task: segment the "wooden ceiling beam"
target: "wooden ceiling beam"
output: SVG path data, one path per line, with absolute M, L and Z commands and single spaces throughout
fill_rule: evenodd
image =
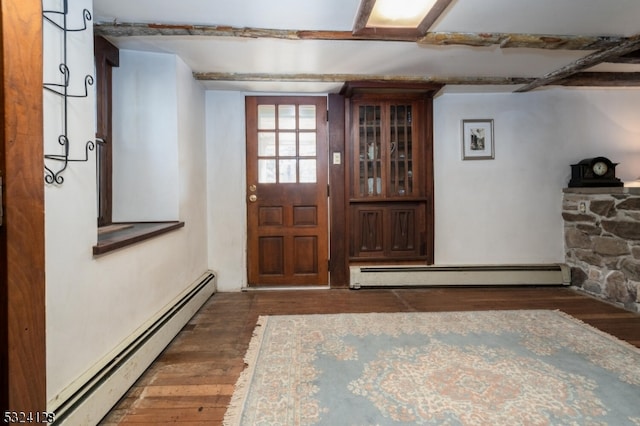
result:
M 479 47 L 499 46 L 503 48 L 525 48 L 579 50 L 599 50 L 614 47 L 627 40 L 623 37 L 606 37 L 496 33 L 477 33 L 431 32 L 422 37 L 393 32 L 381 33 L 369 31 L 356 35 L 350 31 L 326 31 L 284 30 L 242 27 L 220 26 L 135 23 L 109 23 L 103 22 L 94 24 L 94 34 L 106 37 L 161 36 L 196 36 L 219 37 L 262 38 L 297 40 L 332 40 L 355 41 L 368 40 L 417 42 L 422 45 L 459 45 Z
M 571 86 L 594 87 L 640 87 L 640 72 L 581 72 L 555 82 L 556 85 Z
M 632 64 L 640 64 L 640 50 L 636 50 L 634 51 L 616 58 L 609 59 L 607 62 L 611 63 Z
M 503 48 L 529 48 L 559 50 L 599 50 L 616 46 L 626 40 L 621 37 L 604 37 L 560 35 L 519 34 L 505 33 L 471 33 L 449 32 L 430 32 L 417 42 L 423 45 L 461 45 L 475 47 L 488 47 L 497 45 Z
M 516 90 L 517 93 L 527 92 L 536 88 L 547 85 L 556 83 L 560 80 L 565 79 L 575 74 L 591 67 L 607 61 L 627 54 L 640 48 L 640 34 L 628 39 L 622 43 L 612 48 L 595 52 L 577 60 L 559 69 L 549 73 L 542 77 Z
M 340 74 L 274 74 L 252 73 L 228 73 L 206 72 L 194 72 L 193 75 L 196 80 L 203 81 L 230 81 L 289 82 L 340 83 L 354 81 L 385 81 L 460 85 L 518 85 L 527 84 L 533 81 L 533 78 L 493 77 L 422 77 L 395 75 Z

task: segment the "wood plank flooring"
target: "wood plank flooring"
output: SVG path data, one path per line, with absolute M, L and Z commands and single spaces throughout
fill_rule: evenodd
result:
M 640 347 L 640 315 L 620 309 L 604 302 L 563 287 L 501 287 L 497 288 L 454 288 L 288 291 L 263 291 L 214 294 L 103 421 L 101 425 L 156 425 L 170 423 L 185 425 L 220 425 L 234 389 L 234 385 L 244 366 L 243 358 L 259 315 L 337 313 L 528 309 L 559 309 L 604 331 Z

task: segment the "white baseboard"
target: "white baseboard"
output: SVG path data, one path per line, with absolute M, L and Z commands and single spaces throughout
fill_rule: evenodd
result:
M 215 274 L 211 272 L 204 275 L 184 292 L 170 305 L 137 331 L 116 352 L 115 356 L 94 374 L 84 380 L 78 390 L 57 406 L 47 408 L 56 413 L 55 425 L 96 425 L 111 409 L 143 373 L 216 290 L 216 281 Z
M 350 267 L 350 288 L 377 287 L 436 286 L 483 286 L 506 285 L 570 285 L 570 270 L 565 264 L 550 264 L 548 265 L 469 265 L 447 266 L 354 266 Z

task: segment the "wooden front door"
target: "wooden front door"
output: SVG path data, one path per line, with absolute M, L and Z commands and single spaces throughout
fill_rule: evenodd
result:
M 275 286 L 328 285 L 328 191 L 327 110 L 325 97 L 246 97 L 247 166 L 248 260 L 248 286 Z

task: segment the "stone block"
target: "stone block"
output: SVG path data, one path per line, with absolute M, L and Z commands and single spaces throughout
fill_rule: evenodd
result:
M 635 294 L 635 301 L 636 303 L 640 303 L 640 282 L 633 281 L 629 281 L 629 283 L 632 293 Z
M 590 267 L 588 271 L 588 275 L 590 280 L 594 280 L 599 282 L 602 281 L 602 277 L 603 278 L 601 269 L 597 267 Z
M 623 211 L 623 215 L 622 217 L 626 220 L 634 221 L 636 222 L 640 222 L 640 211 L 633 211 L 629 210 L 627 211 Z
M 568 248 L 591 248 L 592 244 L 591 239 L 587 234 L 576 229 L 568 228 L 570 229 L 565 229 L 565 242 Z
M 584 283 L 587 279 L 588 277 L 587 275 L 581 268 L 577 267 L 572 267 L 571 270 L 571 284 L 574 286 L 578 287 L 582 287 Z
M 604 230 L 614 235 L 624 239 L 631 240 L 640 240 L 640 222 L 630 221 L 607 220 L 603 220 L 601 224 Z
M 631 250 L 632 256 L 636 259 L 640 260 L 640 246 L 633 246 Z
M 567 222 L 582 222 L 595 223 L 596 221 L 596 217 L 592 215 L 586 214 L 579 214 L 581 213 L 576 214 L 572 213 L 564 212 L 562 213 L 563 219 Z
M 615 207 L 620 210 L 631 210 L 640 211 L 640 198 L 630 198 L 620 203 Z
M 584 290 L 594 294 L 598 295 L 602 294 L 602 288 L 599 282 L 596 281 L 586 280 L 582 287 Z
M 600 216 L 606 217 L 613 213 L 614 216 L 615 208 L 614 210 L 615 204 L 614 200 L 592 200 L 589 204 L 589 210 L 594 213 Z
M 593 266 L 601 267 L 604 265 L 603 258 L 591 250 L 580 249 L 576 249 L 574 252 L 575 257 L 579 260 Z
M 626 258 L 621 262 L 620 267 L 621 271 L 625 274 L 628 279 L 635 281 L 640 281 L 640 261 L 629 258 Z
M 599 235 L 602 233 L 601 228 L 598 227 L 594 225 L 584 224 L 579 223 L 581 224 L 576 224 L 575 228 L 586 234 L 591 235 Z
M 610 257 L 604 259 L 604 267 L 610 270 L 618 270 L 620 269 L 620 265 L 621 259 L 620 257 Z
M 595 237 L 592 239 L 593 245 L 593 249 L 595 253 L 606 256 L 617 256 L 626 255 L 630 253 L 629 244 L 625 241 L 618 238 L 604 237 Z
M 624 274 L 619 271 L 614 271 L 607 276 L 606 281 L 606 294 L 608 298 L 614 301 L 626 304 L 633 301 L 634 297 L 630 293 L 628 288 L 626 284 L 627 281 Z

